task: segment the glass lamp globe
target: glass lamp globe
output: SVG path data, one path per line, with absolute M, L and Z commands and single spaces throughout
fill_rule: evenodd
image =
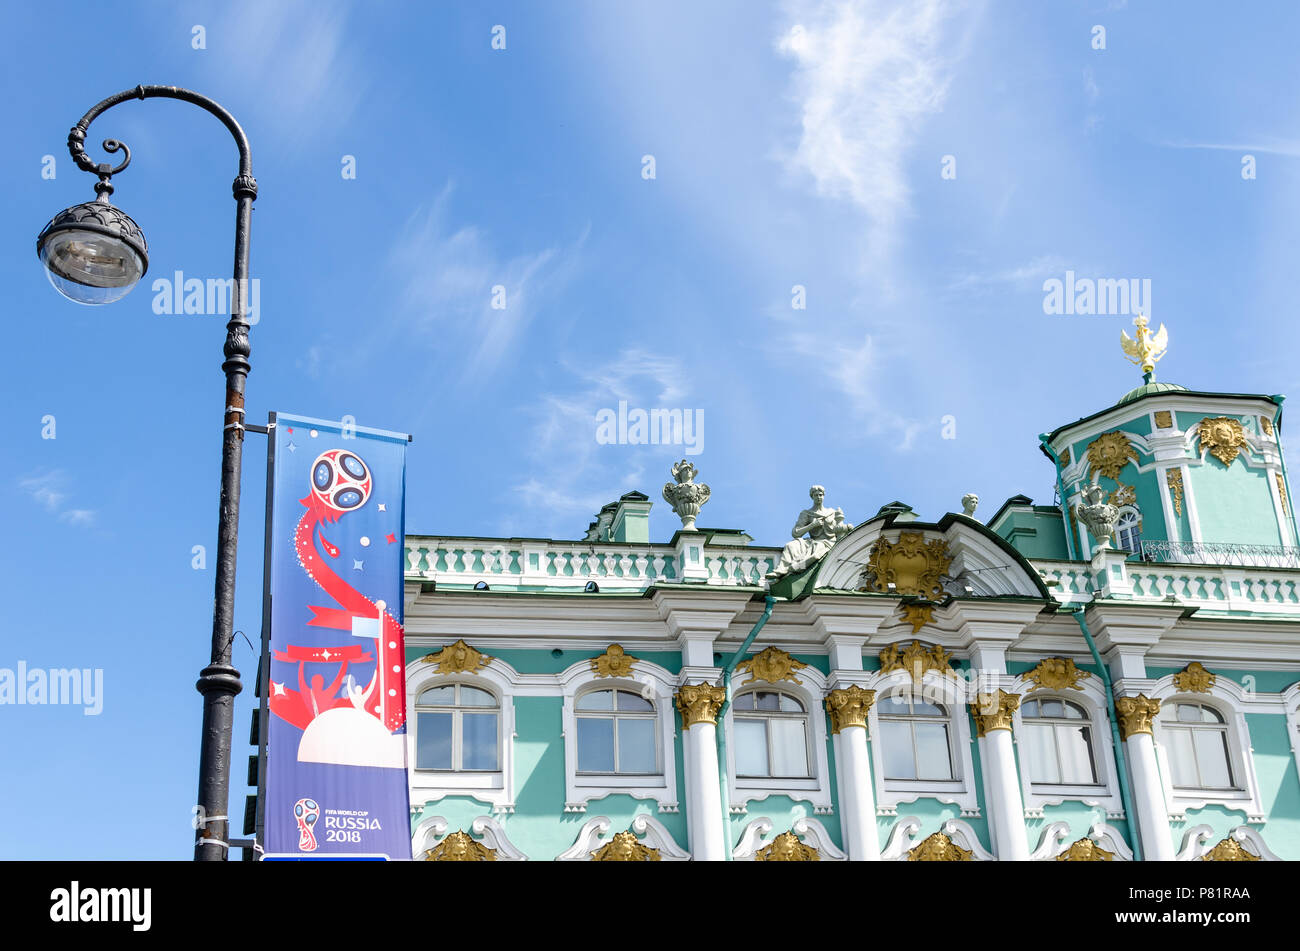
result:
M 37 240 L 37 251 L 52 286 L 62 295 L 75 302 L 90 305 L 111 303 L 124 297 L 146 273 L 148 264 L 147 245 L 140 227 L 124 212 L 100 198 L 64 210 L 54 217 L 41 232 Z

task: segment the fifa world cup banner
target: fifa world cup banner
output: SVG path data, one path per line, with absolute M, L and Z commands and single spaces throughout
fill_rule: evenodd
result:
M 407 436 L 283 414 L 274 415 L 269 532 L 269 644 L 266 704 L 269 711 L 263 813 L 266 857 L 382 857 L 410 860 L 403 633 L 404 487 Z

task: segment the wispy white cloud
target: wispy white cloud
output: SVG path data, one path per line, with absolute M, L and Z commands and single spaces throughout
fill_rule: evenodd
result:
M 570 249 L 549 248 L 512 257 L 499 255 L 485 232 L 473 225 L 451 226 L 448 206 L 453 190 L 449 183 L 431 206 L 413 212 L 389 253 L 389 269 L 399 283 L 398 302 L 404 328 L 437 329 L 440 339 L 468 352 L 460 362 L 463 380 L 478 378 L 501 362 L 535 317 L 546 291 L 568 279 L 577 265 L 578 252 L 588 236 L 585 230 Z
M 1167 141 L 1159 143 L 1162 147 L 1182 149 L 1220 150 L 1243 153 L 1258 153 L 1278 155 L 1288 157 L 1300 157 L 1300 140 L 1273 140 L 1267 144 L 1259 142 L 1252 144 L 1243 144 L 1204 142 L 1177 142 Z
M 907 153 L 925 116 L 942 109 L 951 76 L 952 51 L 949 47 L 948 22 L 958 6 L 947 0 L 923 0 L 897 5 L 867 0 L 795 0 L 787 6 L 791 25 L 778 41 L 780 51 L 795 60 L 792 95 L 800 105 L 802 130 L 797 146 L 785 157 L 788 167 L 811 176 L 820 195 L 851 200 L 872 221 L 874 245 L 885 246 L 899 217 L 908 209 Z
M 68 476 L 65 471 L 56 469 L 39 472 L 19 480 L 18 485 L 35 503 L 57 517 L 59 521 L 74 525 L 89 526 L 95 522 L 95 513 L 92 509 L 66 508 Z
M 645 491 L 646 465 L 664 461 L 665 471 L 670 457 L 681 451 L 680 447 L 654 446 L 606 446 L 596 443 L 597 415 L 601 408 L 615 409 L 619 400 L 627 400 L 632 407 L 684 408 L 690 394 L 687 374 L 678 360 L 633 348 L 598 366 L 570 368 L 576 385 L 568 392 L 542 394 L 529 412 L 535 417 L 534 439 L 530 448 L 532 463 L 529 478 L 514 487 L 529 507 L 552 513 L 561 535 L 578 536 L 601 506 L 635 487 Z
M 349 45 L 348 6 L 316 0 L 237 0 L 223 5 L 219 13 L 207 21 L 207 49 L 201 54 L 226 85 L 241 87 L 252 108 L 266 109 L 275 121 L 265 126 L 285 139 L 307 147 L 317 145 L 324 120 L 337 130 L 360 104 L 370 80 Z
M 1062 276 L 1069 265 L 1062 256 L 1053 254 L 1039 256 L 1025 263 L 1004 268 L 981 271 L 969 271 L 955 277 L 946 288 L 951 292 L 979 292 L 1009 287 L 1021 289 L 1040 286 L 1043 279 L 1053 276 Z

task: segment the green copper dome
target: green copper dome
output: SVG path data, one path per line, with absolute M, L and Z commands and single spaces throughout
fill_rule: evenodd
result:
M 1116 405 L 1122 405 L 1148 395 L 1171 392 L 1186 391 L 1187 388 L 1177 384 L 1166 382 L 1149 382 L 1132 389 L 1118 400 Z

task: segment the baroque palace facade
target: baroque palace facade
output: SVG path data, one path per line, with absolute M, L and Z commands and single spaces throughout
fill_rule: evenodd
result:
M 975 517 L 977 498 L 930 522 L 895 502 L 855 527 L 814 487 L 787 546 L 762 548 L 743 532 L 694 527 L 708 492 L 689 463 L 678 463 L 663 494 L 684 525 L 667 543 L 650 542 L 648 497 L 633 491 L 604 508 L 581 541 L 407 535 L 406 614 L 412 852 L 431 860 L 1300 860 L 1300 560 L 1279 435 L 1282 397 L 1194 391 L 1153 380 L 1165 339 L 1141 318 L 1127 349 L 1146 381 L 1107 408 L 1040 437 L 1064 506 L 1011 497 L 987 523 Z

